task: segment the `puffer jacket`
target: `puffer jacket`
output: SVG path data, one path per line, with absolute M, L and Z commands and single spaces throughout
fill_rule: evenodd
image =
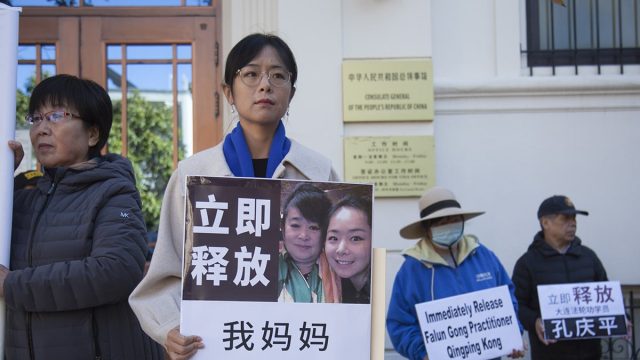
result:
M 535 320 L 541 316 L 537 290 L 537 285 L 607 281 L 607 274 L 602 264 L 594 251 L 583 245 L 579 238 L 575 237 L 565 254 L 560 253 L 547 244 L 540 230 L 535 236 L 526 253 L 519 258 L 515 265 L 512 279 L 515 286 L 515 294 L 519 304 L 518 316 L 525 329 L 528 330 L 531 349 L 531 358 L 535 360 L 539 359 L 550 360 L 571 360 L 600 359 L 601 350 L 600 339 L 559 341 L 546 347 L 538 338 L 535 329 Z
M 14 193 L 14 201 L 10 271 L 4 283 L 4 289 L 7 313 L 6 322 L 5 351 L 6 359 L 83 359 L 162 359 L 162 347 L 144 334 L 127 301 L 128 296 L 142 278 L 146 250 L 145 227 L 141 212 L 141 204 L 130 162 L 119 155 L 110 154 L 70 168 L 49 169 L 35 189 L 19 190 Z

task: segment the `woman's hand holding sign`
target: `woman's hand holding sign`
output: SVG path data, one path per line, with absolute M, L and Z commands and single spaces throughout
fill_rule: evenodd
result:
M 165 347 L 171 360 L 185 360 L 190 358 L 200 349 L 204 347 L 202 340 L 199 336 L 185 336 L 180 334 L 179 327 L 176 327 L 168 332 Z
M 8 140 L 8 144 L 11 150 L 13 151 L 14 155 L 14 170 L 17 169 L 22 160 L 24 156 L 24 151 L 21 143 L 17 141 L 13 140 Z

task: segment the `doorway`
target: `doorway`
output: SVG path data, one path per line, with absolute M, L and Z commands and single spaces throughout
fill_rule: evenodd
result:
M 162 196 L 170 175 L 180 159 L 217 144 L 222 137 L 222 122 L 220 99 L 221 67 L 219 58 L 220 20 L 220 3 L 215 1 L 208 6 L 186 6 L 183 1 L 182 6 L 134 7 L 113 7 L 85 6 L 50 6 L 24 7 L 20 18 L 18 80 L 18 100 L 16 136 L 24 144 L 26 155 L 20 170 L 35 168 L 37 164 L 30 150 L 27 124 L 23 121 L 30 91 L 42 79 L 55 74 L 66 73 L 94 80 L 108 91 L 114 106 L 114 120 L 107 151 L 122 154 L 130 159 L 134 167 L 149 231 L 154 231 L 157 227 Z

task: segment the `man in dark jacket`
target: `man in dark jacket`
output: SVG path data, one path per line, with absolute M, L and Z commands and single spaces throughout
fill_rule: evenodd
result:
M 587 211 L 577 210 L 568 197 L 556 195 L 544 200 L 538 210 L 538 217 L 542 230 L 537 233 L 527 251 L 516 263 L 512 279 L 515 286 L 515 293 L 519 306 L 518 315 L 519 319 L 529 334 L 531 350 L 531 358 L 548 360 L 559 359 L 567 360 L 574 359 L 601 359 L 600 339 L 561 341 L 545 340 L 537 291 L 537 286 L 550 284 L 607 281 L 606 271 L 594 251 L 584 245 L 576 235 L 576 214 L 589 215 Z

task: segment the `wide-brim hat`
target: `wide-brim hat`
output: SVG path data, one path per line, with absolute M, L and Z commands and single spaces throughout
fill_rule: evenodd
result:
M 415 239 L 424 236 L 425 232 L 422 222 L 428 220 L 457 215 L 462 215 L 465 221 L 480 215 L 484 214 L 484 211 L 471 211 L 463 210 L 452 192 L 442 187 L 433 187 L 425 192 L 418 201 L 420 219 L 415 221 L 404 227 L 400 230 L 400 234 L 403 238 L 410 239 Z

